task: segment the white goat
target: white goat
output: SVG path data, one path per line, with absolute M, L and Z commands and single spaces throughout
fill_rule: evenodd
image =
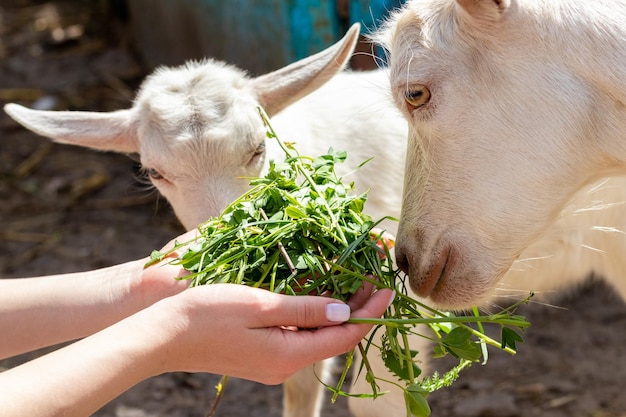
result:
M 489 299 L 497 283 L 530 244 L 545 234 L 577 191 L 605 177 L 626 173 L 626 0 L 412 0 L 392 17 L 379 39 L 390 51 L 391 93 L 410 125 L 403 206 L 396 250 L 398 264 L 409 273 L 412 287 L 420 296 L 428 296 L 442 307 L 461 308 Z M 605 253 L 568 260 L 573 264 L 604 273 L 624 298 L 626 294 L 625 266 L 618 266 L 626 251 L 623 219 L 605 225 L 616 232 L 611 238 L 597 230 L 585 232 L 590 245 Z M 623 193 L 624 181 L 616 179 L 612 183 Z M 563 245 L 578 245 L 565 235 Z
M 370 189 L 367 210 L 375 219 L 387 215 L 399 217 L 404 157 L 402 150 L 406 147 L 407 127 L 399 112 L 393 108 L 387 89 L 388 76 L 385 71 L 338 74 L 329 81 L 349 60 L 358 36 L 356 24 L 339 43 L 318 54 L 263 76 L 251 78 L 237 68 L 211 60 L 175 68 L 161 68 L 145 80 L 131 109 L 107 113 L 34 111 L 15 104 L 5 106 L 6 112 L 30 130 L 59 142 L 104 150 L 138 154 L 154 185 L 170 202 L 179 219 L 188 230 L 211 217 L 218 215 L 228 203 L 245 192 L 250 178 L 261 175 L 271 159 L 285 157 L 275 141 L 267 141 L 263 124 L 256 107 L 261 105 L 272 118 L 272 125 L 282 140 L 294 141 L 300 154 L 315 156 L 326 152 L 329 147 L 348 151 L 348 161 L 337 169 L 348 173 L 371 156 L 375 158 L 353 174 L 358 193 Z M 321 386 L 311 366 L 284 383 L 284 416 L 319 416 Z M 401 392 L 395 401 L 401 411 L 404 407 Z M 388 221 L 386 228 L 394 234 L 397 224 Z M 367 384 L 358 387 L 359 392 L 368 392 Z M 385 370 L 382 362 L 374 358 L 379 368 Z M 324 375 L 324 369 L 317 369 L 318 374 Z M 327 82 L 320 90 L 312 92 Z

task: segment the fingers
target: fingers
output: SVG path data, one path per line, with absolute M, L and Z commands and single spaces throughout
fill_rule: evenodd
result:
M 369 324 L 362 324 L 348 323 L 341 326 L 330 327 L 316 331 L 316 336 L 320 338 L 321 343 L 327 343 L 335 349 L 334 355 L 342 354 L 354 348 L 367 334 L 371 330 L 373 326 Z M 395 292 L 389 289 L 382 289 L 375 292 L 363 307 L 353 312 L 351 318 L 378 318 L 382 316 L 395 296 Z M 319 333 L 325 333 L 323 338 Z
M 197 238 L 200 232 L 196 229 L 191 229 L 193 230 L 188 231 L 172 240 L 167 243 L 162 249 L 162 251 L 167 251 L 174 247 L 176 243 L 182 244 L 183 243 L 189 242 Z
M 257 296 L 256 303 L 263 306 L 263 313 L 257 315 L 258 327 L 281 327 L 314 328 L 337 325 L 346 321 L 351 317 L 380 317 L 388 306 L 392 297 L 392 291 L 388 289 L 381 289 L 372 294 L 373 285 L 367 283 L 363 289 L 359 290 L 349 305 L 335 299 L 317 296 L 293 296 L 273 293 L 262 290 L 255 290 Z
M 381 317 L 392 302 L 395 297 L 395 291 L 385 288 L 376 291 L 362 307 L 352 313 L 351 317 L 356 318 L 376 318 Z
M 381 259 L 385 259 L 388 251 L 392 251 L 395 245 L 395 236 L 390 233 L 378 228 L 373 228 L 370 232 L 371 237 L 375 240 L 376 245 L 378 246 L 380 251 L 379 255 Z
M 368 324 L 346 323 L 342 325 L 325 327 L 314 331 L 284 332 L 287 344 L 283 344 L 282 349 L 291 351 L 293 358 L 298 358 L 306 363 L 319 361 L 327 358 L 345 353 L 352 349 L 366 336 L 373 326 Z M 377 318 L 382 316 L 395 295 L 394 291 L 387 289 L 380 289 L 360 309 L 352 313 L 351 318 Z
M 284 326 L 291 326 L 301 328 L 314 328 L 341 324 L 350 318 L 350 306 L 340 301 L 331 298 L 316 296 L 292 296 L 270 293 L 273 300 L 271 307 L 268 307 L 262 319 L 261 327 Z
M 205 368 L 215 373 L 225 373 L 222 368 L 226 366 L 229 374 L 270 383 L 292 374 L 302 368 L 315 362 L 344 353 L 352 349 L 365 337 L 373 326 L 366 324 L 344 323 L 350 316 L 350 307 L 341 301 L 319 296 L 291 296 L 236 284 L 215 284 L 191 288 L 179 296 L 168 298 L 177 307 L 173 309 L 179 317 L 183 313 L 188 315 L 185 326 L 175 327 L 184 330 L 183 336 L 172 338 L 190 351 L 200 341 L 201 349 L 195 348 L 198 359 L 207 354 L 206 343 L 215 340 L 217 350 L 224 344 L 221 340 L 231 340 L 230 348 L 222 353 L 224 358 L 232 357 L 241 358 L 241 352 L 231 346 L 245 347 L 247 363 L 267 363 L 274 358 L 281 358 L 268 368 L 247 365 L 244 369 L 237 369 L 241 361 L 220 361 L 216 366 L 213 350 Z M 352 312 L 352 317 L 380 317 L 388 306 L 392 292 L 387 289 L 381 289 L 368 298 L 358 309 Z M 192 363 L 183 369 L 199 369 L 197 364 Z M 258 373 L 251 375 L 249 369 L 257 369 Z M 255 347 L 253 354 L 248 350 L 251 345 Z M 290 327 L 296 327 L 298 331 L 286 330 Z M 192 342 L 180 343 L 188 337 Z M 193 354 L 176 356 L 190 358 Z M 308 327 L 313 330 L 301 330 Z
M 363 281 L 363 286 L 360 288 L 349 298 L 348 303 L 351 309 L 351 311 L 355 311 L 361 308 L 368 301 L 372 294 L 375 288 L 374 284 L 369 282 Z M 370 276 L 370 278 L 375 278 L 373 277 Z

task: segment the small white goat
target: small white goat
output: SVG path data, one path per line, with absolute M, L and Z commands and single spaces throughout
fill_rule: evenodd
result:
M 392 17 L 379 39 L 390 51 L 391 93 L 410 125 L 403 206 L 396 250 L 398 264 L 409 273 L 412 287 L 418 294 L 448 308 L 461 308 L 487 300 L 498 282 L 527 247 L 547 232 L 576 192 L 605 177 L 626 173 L 626 0 L 413 0 Z M 622 296 L 626 297 L 625 269 L 613 266 L 625 257 L 624 220 L 606 225 L 617 232 L 589 244 L 606 253 L 586 265 L 606 274 Z M 623 190 L 623 180 L 613 180 Z M 576 265 L 583 260 L 569 259 Z
M 218 215 L 226 205 L 245 192 L 250 178 L 261 175 L 271 159 L 283 159 L 284 154 L 275 141 L 268 141 L 256 106 L 262 106 L 272 119 L 272 125 L 282 140 L 296 142 L 296 147 L 302 155 L 319 155 L 331 148 L 348 151 L 348 161 L 337 169 L 346 174 L 374 155 L 372 160 L 353 174 L 358 193 L 370 189 L 367 210 L 375 219 L 388 215 L 398 217 L 401 204 L 402 169 L 408 128 L 399 112 L 393 108 L 387 89 L 388 76 L 385 71 L 337 74 L 347 63 L 355 46 L 359 31 L 356 24 L 339 43 L 318 54 L 266 75 L 251 78 L 235 67 L 211 60 L 175 68 L 161 68 L 145 80 L 131 109 L 107 113 L 34 111 L 15 104 L 5 106 L 6 112 L 20 123 L 37 133 L 59 142 L 104 150 L 138 154 L 154 185 L 170 202 L 176 214 L 186 228 L 191 229 L 212 216 Z M 319 415 L 322 388 L 311 366 L 284 383 L 284 415 L 288 417 L 310 417 Z M 404 404 L 401 393 L 397 392 L 396 402 L 403 415 Z M 387 221 L 386 228 L 394 234 L 397 224 Z M 385 368 L 381 361 L 373 358 L 383 373 Z M 367 393 L 367 383 L 356 389 Z M 323 377 L 324 370 L 318 368 L 317 373 Z

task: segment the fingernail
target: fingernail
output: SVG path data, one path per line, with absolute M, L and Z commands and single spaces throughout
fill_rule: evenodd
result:
M 326 316 L 327 320 L 334 322 L 343 322 L 347 321 L 350 317 L 350 312 L 351 314 L 350 308 L 347 304 L 339 303 L 330 303 L 326 305 Z
M 389 301 L 388 304 L 387 308 L 389 308 L 392 304 L 395 299 L 396 295 L 396 291 L 394 290 L 393 290 Z

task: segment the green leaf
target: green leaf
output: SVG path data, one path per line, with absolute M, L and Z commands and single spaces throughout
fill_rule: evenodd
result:
M 441 358 L 447 355 L 448 354 L 448 350 L 443 346 L 439 345 L 435 345 L 433 349 L 433 358 Z
M 165 254 L 157 250 L 153 250 L 151 253 L 150 258 L 151 261 L 160 261 L 165 258 Z
M 501 340 L 502 340 L 501 344 L 501 348 L 506 348 L 507 346 L 516 351 L 516 342 L 523 342 L 523 338 L 519 334 L 513 330 L 507 327 L 502 327 Z
M 479 360 L 481 356 L 481 350 L 478 344 L 474 343 L 471 339 L 472 333 L 467 328 L 456 327 L 440 341 L 440 344 L 444 346 L 449 353 L 455 357 L 473 361 Z
M 293 205 L 292 205 L 285 207 L 285 214 L 289 217 L 293 219 L 303 219 L 307 217 L 307 214 L 302 210 L 300 208 Z
M 402 380 L 409 380 L 409 374 L 408 365 L 413 368 L 413 373 L 414 377 L 418 377 L 421 373 L 421 370 L 412 360 L 408 361 L 407 358 L 402 358 L 404 359 L 401 363 L 394 350 L 388 352 L 384 359 L 385 366 Z M 411 351 L 412 357 L 413 357 L 418 353 L 415 351 Z
M 431 410 L 426 398 L 429 393 L 416 384 L 409 384 L 404 392 L 405 403 L 407 408 L 412 415 L 416 417 L 429 417 L 431 413 Z

